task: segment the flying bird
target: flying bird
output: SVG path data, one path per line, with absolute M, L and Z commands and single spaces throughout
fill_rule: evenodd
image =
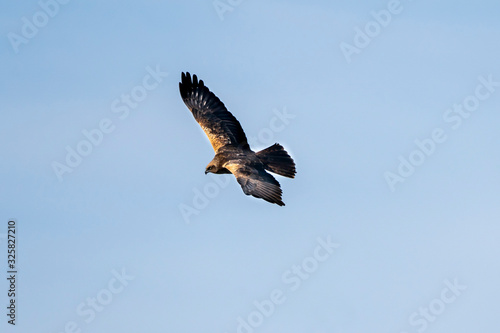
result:
M 281 145 L 277 143 L 263 150 L 256 152 L 251 150 L 244 132 L 239 122 L 226 108 L 219 98 L 205 86 L 203 80 L 198 80 L 196 75 L 191 76 L 189 72 L 182 73 L 179 87 L 181 96 L 184 102 L 208 137 L 215 152 L 215 156 L 205 169 L 205 173 L 225 174 L 232 173 L 246 195 L 250 195 L 281 206 L 285 205 L 282 199 L 282 191 L 279 183 L 268 171 L 290 178 L 294 178 L 296 171 L 294 161 Z

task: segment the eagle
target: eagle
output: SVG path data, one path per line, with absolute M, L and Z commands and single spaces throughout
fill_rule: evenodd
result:
M 294 178 L 296 173 L 295 163 L 283 147 L 278 142 L 267 148 L 257 152 L 251 150 L 244 132 L 239 122 L 227 109 L 217 96 L 205 86 L 203 80 L 198 80 L 197 76 L 182 72 L 179 86 L 180 94 L 184 102 L 198 123 L 206 134 L 215 152 L 215 156 L 206 167 L 205 173 L 226 174 L 232 173 L 246 195 L 250 195 L 280 206 L 285 205 L 282 199 L 282 191 L 279 183 L 268 171 L 285 177 Z

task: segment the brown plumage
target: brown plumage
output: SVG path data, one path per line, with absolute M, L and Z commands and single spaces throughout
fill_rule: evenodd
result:
M 278 182 L 267 170 L 286 177 L 294 178 L 296 171 L 294 161 L 280 144 L 276 144 L 256 153 L 250 149 L 244 132 L 239 122 L 226 108 L 219 98 L 212 93 L 196 75 L 191 76 L 189 72 L 182 73 L 179 88 L 182 99 L 208 137 L 216 155 L 206 168 L 205 173 L 209 172 L 218 174 L 231 173 L 235 176 L 244 193 L 282 206 L 286 205 L 282 202 L 282 191 Z

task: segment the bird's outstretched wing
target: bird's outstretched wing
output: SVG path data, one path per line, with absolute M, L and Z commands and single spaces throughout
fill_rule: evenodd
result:
M 236 178 L 246 195 L 251 195 L 257 198 L 261 198 L 271 203 L 275 203 L 281 206 L 285 205 L 282 199 L 282 191 L 279 182 L 270 174 L 260 167 L 256 167 L 249 165 L 233 163 L 226 163 L 225 168 L 229 170 Z
M 203 80 L 198 80 L 197 76 L 193 75 L 192 81 L 189 71 L 186 74 L 182 73 L 181 81 L 179 84 L 180 93 L 183 100 L 186 105 L 192 113 L 194 117 L 208 137 L 215 152 L 224 146 L 239 146 L 244 149 L 249 147 L 245 134 L 239 122 L 226 108 L 219 98 L 208 89 L 204 84 Z

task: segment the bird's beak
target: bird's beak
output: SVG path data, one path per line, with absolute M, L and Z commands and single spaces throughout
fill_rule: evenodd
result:
M 208 172 L 207 169 L 206 171 L 205 169 L 205 176 Z

